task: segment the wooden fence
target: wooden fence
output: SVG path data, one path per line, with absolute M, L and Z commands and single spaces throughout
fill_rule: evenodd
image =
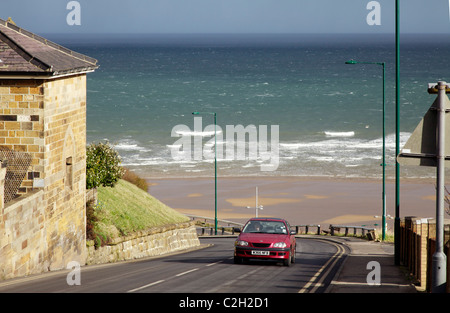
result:
M 418 281 L 420 289 L 429 292 L 431 291 L 432 263 L 432 257 L 435 251 L 435 244 L 436 224 L 434 219 L 426 219 L 414 217 L 405 217 L 400 224 L 400 263 L 409 270 L 410 274 Z M 450 221 L 446 220 L 444 227 L 444 252 L 447 256 L 447 293 L 450 292 L 450 273 L 449 269 L 450 261 L 449 253 L 450 247 Z

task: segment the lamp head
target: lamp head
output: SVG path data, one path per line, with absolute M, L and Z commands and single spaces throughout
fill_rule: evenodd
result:
M 191 114 L 195 115 L 199 115 L 201 113 L 199 112 L 194 112 Z

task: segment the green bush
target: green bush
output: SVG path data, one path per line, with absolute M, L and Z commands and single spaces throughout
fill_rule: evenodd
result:
M 101 186 L 108 187 L 113 187 L 123 174 L 123 169 L 120 165 L 121 163 L 121 159 L 117 151 L 116 151 L 107 143 L 91 143 L 86 150 L 86 188 L 89 189 Z
M 147 192 L 149 187 L 149 186 L 146 180 L 142 178 L 137 174 L 134 172 L 133 172 L 126 168 L 124 168 L 124 173 L 122 179 L 123 179 L 135 185 L 141 189 Z

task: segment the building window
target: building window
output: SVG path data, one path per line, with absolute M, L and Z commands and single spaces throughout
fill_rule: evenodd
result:
M 67 159 L 66 157 L 66 170 L 65 183 L 65 187 L 69 187 L 72 191 L 73 179 L 73 168 L 72 157 L 68 157 Z

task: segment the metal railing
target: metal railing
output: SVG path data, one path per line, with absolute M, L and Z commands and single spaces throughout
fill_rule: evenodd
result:
M 302 225 L 297 225 L 291 226 L 291 228 L 295 228 L 296 234 L 302 234 L 302 231 L 300 231 L 304 228 L 305 229 L 304 234 L 308 234 L 310 230 L 310 228 L 316 228 L 316 230 L 315 234 L 320 235 L 321 231 L 321 226 L 319 225 L 306 224 Z
M 329 230 L 330 228 L 330 235 L 334 236 L 336 232 L 337 233 L 341 233 L 341 230 L 344 229 L 344 236 L 348 236 L 350 231 L 348 230 L 353 229 L 353 235 L 357 235 L 358 230 L 360 231 L 362 236 L 364 236 L 367 234 L 372 234 L 372 232 L 375 236 L 375 228 L 370 228 L 361 226 L 341 225 L 330 225 Z
M 230 227 L 222 226 L 217 228 L 218 230 L 217 236 L 218 235 L 222 235 L 220 236 L 229 235 L 235 235 L 235 234 L 240 232 L 240 228 L 236 227 Z M 197 227 L 197 230 L 200 230 L 200 233 L 197 232 L 199 236 L 204 236 L 206 235 L 213 236 L 215 228 L 210 226 L 208 227 Z
M 241 229 L 244 225 L 244 224 L 226 220 L 217 220 L 222 225 L 217 227 L 218 231 L 218 236 L 220 230 L 220 235 L 233 235 Z M 214 235 L 215 227 L 211 225 L 206 226 L 197 226 L 197 232 L 199 236 L 201 236 L 210 235 L 210 236 Z M 199 222 L 203 224 L 214 224 L 215 222 L 214 218 L 194 215 L 188 214 L 184 214 L 193 220 Z
M 296 235 L 303 234 L 310 234 L 321 235 L 321 233 L 327 234 L 334 236 L 339 234 L 345 236 L 349 236 L 352 229 L 352 235 L 357 237 L 358 233 L 362 236 L 368 236 L 371 240 L 375 239 L 377 229 L 363 226 L 343 225 L 329 225 L 329 231 L 323 230 L 319 224 L 301 224 L 299 225 L 292 225 L 290 230 L 295 230 Z M 185 214 L 193 220 L 204 224 L 204 226 L 197 226 L 197 232 L 199 236 L 213 236 L 215 232 L 215 227 L 212 225 L 208 225 L 209 223 L 214 224 L 214 218 L 194 215 Z M 219 225 L 217 228 L 217 235 L 235 235 L 240 232 L 244 224 L 226 220 L 218 220 Z

